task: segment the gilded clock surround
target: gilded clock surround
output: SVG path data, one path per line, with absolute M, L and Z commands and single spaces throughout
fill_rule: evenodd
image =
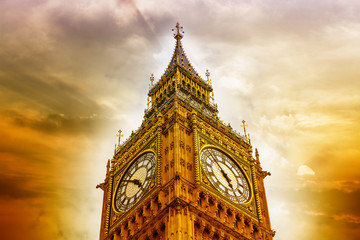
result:
M 186 56 L 181 43 L 182 36 L 181 27 L 177 25 L 174 36 L 176 43 L 174 53 L 169 65 L 164 74 L 157 83 L 153 85 L 154 77 L 150 78 L 151 82 L 148 97 L 148 104 L 142 124 L 127 140 L 115 148 L 114 157 L 108 162 L 105 182 L 98 185 L 104 192 L 100 237 L 101 240 L 136 239 L 142 240 L 157 239 L 239 239 L 243 240 L 252 239 L 271 240 L 275 233 L 271 228 L 263 180 L 269 173 L 262 170 L 257 149 L 253 157 L 253 149 L 249 138 L 238 133 L 228 124 L 226 125 L 219 119 L 208 71 L 206 75 L 208 80 L 203 80 L 195 70 Z M 202 168 L 200 158 L 202 151 L 209 147 L 217 149 L 231 158 L 244 174 L 249 186 L 250 198 L 244 203 L 239 203 L 232 201 L 220 192 L 211 184 Z M 115 195 L 119 182 L 133 162 L 140 156 L 147 152 L 154 152 L 156 159 L 156 170 L 149 187 L 136 203 L 126 211 L 122 212 L 117 211 L 114 205 Z
M 143 138 L 135 142 L 138 144 L 134 144 L 134 146 L 129 148 L 130 154 L 123 155 L 128 157 L 128 159 L 120 158 L 123 161 L 117 163 L 122 167 L 116 167 L 119 165 L 113 164 L 114 171 L 111 177 L 113 180 L 111 185 L 109 185 L 109 191 L 112 195 L 111 204 L 111 209 L 107 212 L 109 212 L 109 223 L 105 229 L 107 231 L 117 222 L 124 216 L 131 214 L 135 206 L 137 206 L 138 202 L 133 205 L 129 210 L 125 212 L 121 212 L 117 210 L 114 204 L 115 200 L 115 194 L 118 187 L 123 176 L 134 161 L 144 153 L 151 152 L 155 154 L 156 160 L 156 170 L 149 187 L 145 193 L 139 201 L 145 201 L 149 196 L 153 194 L 155 190 L 155 186 L 158 184 L 159 180 L 160 162 L 157 154 L 157 149 L 161 146 L 157 140 L 157 133 L 143 135 L 149 139 Z M 144 149 L 140 149 L 139 146 L 143 146 L 144 145 Z
M 203 146 L 200 151 L 200 156 L 204 150 L 207 149 L 215 149 L 223 153 L 233 161 L 234 161 L 234 164 L 241 170 L 244 177 L 246 181 L 249 193 L 249 197 L 243 202 L 238 202 L 235 204 L 249 204 L 251 201 L 253 196 L 252 191 L 253 193 L 253 190 L 251 186 L 252 185 L 250 180 L 248 176 L 251 175 L 251 171 L 247 171 L 244 169 L 249 169 L 250 168 L 245 166 L 245 162 L 239 160 L 232 156 L 224 150 L 216 146 L 208 144 Z M 208 178 L 208 177 L 203 168 L 202 175 L 202 182 L 207 183 L 211 182 Z M 227 196 L 222 193 L 222 196 L 223 194 L 225 198 L 229 198 Z M 204 178 L 206 177 L 206 182 L 204 182 Z M 233 204 L 233 203 L 231 200 L 230 202 Z M 213 187 L 216 187 L 213 185 L 212 183 Z
M 113 194 L 112 204 L 112 208 L 116 215 L 117 214 L 122 214 L 126 211 L 119 211 L 115 205 L 116 199 L 116 192 L 118 191 L 120 183 L 123 178 L 125 174 L 135 161 L 137 161 L 137 159 L 147 153 L 151 153 L 154 154 L 155 158 L 155 169 L 157 164 L 156 155 L 154 151 L 150 149 L 143 151 L 140 153 L 130 161 L 128 162 L 122 171 L 120 171 L 116 174 L 115 175 L 114 180 L 115 178 L 115 183 L 116 187 L 112 190 L 115 194 Z M 156 179 L 154 175 L 151 179 L 151 181 L 150 185 L 147 189 L 145 193 L 141 198 L 146 197 L 146 194 L 152 191 L 151 190 L 153 187 L 154 189 Z M 133 205 L 133 207 L 136 206 L 137 202 L 136 201 Z

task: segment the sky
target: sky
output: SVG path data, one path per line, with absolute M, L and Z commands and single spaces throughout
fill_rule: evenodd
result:
M 227 1 L 203 0 L 177 1 L 103 0 L 0 0 L 0 235 L 2 239 L 98 239 L 102 204 L 102 191 L 94 187 L 104 181 L 107 160 L 112 158 L 117 130 L 122 129 L 125 139 L 140 126 L 146 106 L 149 78 L 152 73 L 158 81 L 169 63 L 175 44 L 171 30 L 178 20 L 184 28 L 183 47 L 195 70 L 205 79 L 205 70 L 209 68 L 220 118 L 241 133 L 241 121 L 246 120 L 253 147 L 258 148 L 263 169 L 272 173 L 264 179 L 272 226 L 276 233 L 275 240 L 315 239 L 319 240 L 340 239 L 356 240 L 360 238 L 360 125 L 360 2 L 355 0 L 340 1 L 312 0 L 247 0 Z

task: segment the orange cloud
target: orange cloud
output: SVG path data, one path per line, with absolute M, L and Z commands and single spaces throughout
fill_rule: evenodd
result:
M 360 109 L 359 81 L 360 71 L 357 61 L 360 57 L 359 33 L 360 19 L 352 13 L 360 12 L 359 5 L 354 1 L 292 1 L 285 4 L 272 1 L 222 2 L 209 0 L 203 3 L 181 1 L 175 5 L 171 2 L 99 1 L 78 1 L 70 4 L 66 1 L 1 1 L 0 6 L 2 27 L 0 31 L 0 208 L 0 227 L 4 239 L 94 239 L 98 237 L 101 206 L 101 193 L 94 188 L 104 178 L 106 161 L 111 158 L 118 128 L 123 129 L 126 137 L 141 124 L 150 74 L 158 78 L 167 66 L 173 47 L 170 28 L 179 20 L 185 27 L 184 47 L 189 58 L 200 74 L 210 70 L 220 117 L 240 132 L 241 120 L 246 119 L 254 148 L 258 147 L 263 168 L 273 174 L 265 180 L 273 227 L 277 232 L 277 239 L 358 239 L 359 211 L 360 189 L 359 175 Z

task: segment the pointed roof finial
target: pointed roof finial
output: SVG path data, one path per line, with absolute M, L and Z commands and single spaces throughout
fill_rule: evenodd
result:
M 257 164 L 260 164 L 259 155 L 258 150 L 259 149 L 255 148 L 255 159 Z
M 109 173 L 110 165 L 110 159 L 108 159 L 107 166 L 106 165 L 107 171 L 106 173 L 108 174 Z
M 178 21 L 175 27 L 176 27 L 176 29 L 172 29 L 172 31 L 176 31 L 176 33 L 174 33 L 174 37 L 175 39 L 179 39 L 183 38 L 184 30 L 183 32 L 183 27 L 181 26 L 180 25 Z
M 151 84 L 151 88 L 153 86 L 154 76 L 155 75 L 151 74 L 150 78 Z
M 209 79 L 210 73 L 208 70 L 209 69 L 207 69 L 205 74 L 207 78 L 207 83 L 209 83 Z

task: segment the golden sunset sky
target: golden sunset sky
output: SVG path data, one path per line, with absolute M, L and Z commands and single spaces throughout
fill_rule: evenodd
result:
M 171 30 L 178 20 L 184 28 L 183 47 L 197 72 L 205 79 L 205 69 L 209 69 L 221 119 L 242 133 L 241 120 L 246 120 L 254 149 L 258 148 L 263 169 L 272 173 L 265 181 L 272 227 L 276 232 L 275 240 L 299 240 L 360 239 L 360 2 L 356 0 L 241 0 L 235 1 L 197 0 L 159 1 L 119 0 L 0 0 L 0 239 L 98 239 L 102 204 L 102 191 L 94 187 L 104 180 L 107 160 L 112 157 L 117 130 L 122 129 L 126 138 L 140 126 L 146 106 L 149 78 L 152 73 L 159 79 L 170 60 L 175 44 Z

